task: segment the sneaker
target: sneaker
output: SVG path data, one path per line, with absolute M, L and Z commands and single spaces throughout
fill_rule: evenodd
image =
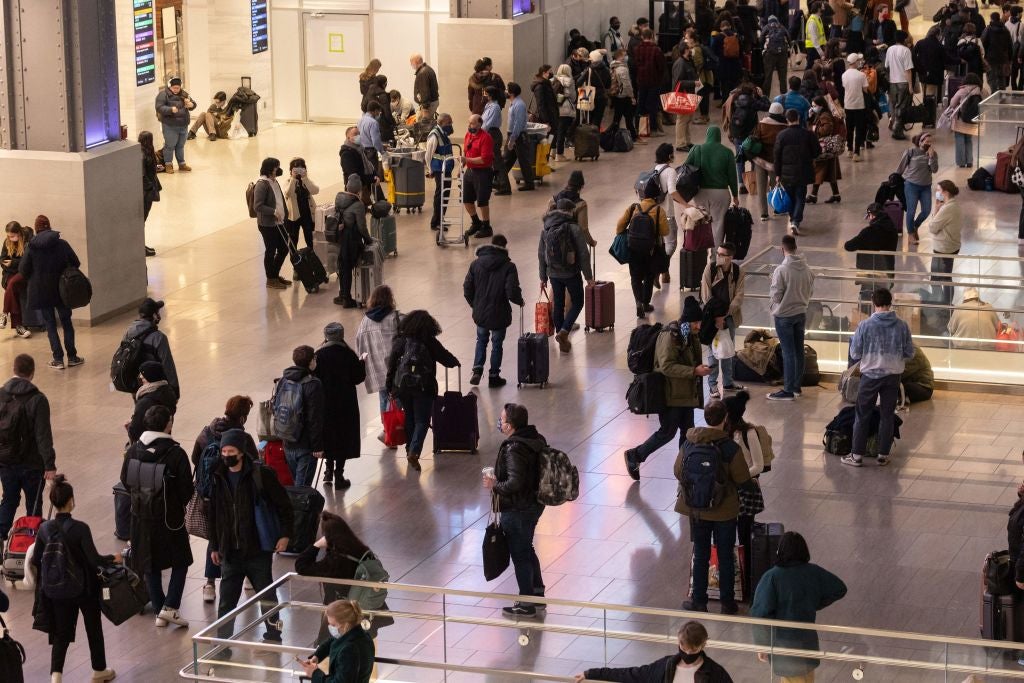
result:
M 739 605 L 735 601 L 731 602 L 721 602 L 721 614 L 726 615 L 733 615 L 738 614 L 739 610 Z
M 203 587 L 202 592 L 203 603 L 211 603 L 215 602 L 216 598 L 216 591 L 215 584 L 210 583 L 206 583 Z
M 806 196 L 805 203 L 810 204 L 816 204 L 817 202 L 817 198 L 816 194 L 811 194 Z
M 555 341 L 559 345 L 559 350 L 563 353 L 569 353 L 571 350 L 571 344 L 568 338 L 568 331 L 562 330 L 557 333 L 554 337 Z
M 84 358 L 77 356 L 70 356 L 67 361 L 67 367 L 73 367 L 81 365 L 84 363 Z
M 791 234 L 795 236 L 800 236 L 799 224 L 794 223 L 790 223 L 788 229 Z
M 862 457 L 849 454 L 841 458 L 841 462 L 846 465 L 854 467 L 863 467 L 863 461 Z
M 499 388 L 505 385 L 507 382 L 505 379 L 497 375 L 489 376 L 488 383 L 488 388 Z
M 418 455 L 407 455 L 407 463 L 410 469 L 417 471 L 421 471 L 422 468 L 420 464 Z
M 61 360 L 51 360 L 47 365 L 49 368 L 57 370 L 64 370 L 65 368 L 64 362 Z
M 627 449 L 624 453 L 624 458 L 626 466 L 627 472 L 634 481 L 639 481 L 640 477 L 640 465 L 635 458 L 635 449 Z
M 150 247 L 146 246 L 145 247 L 145 252 L 144 252 L 146 257 L 154 257 L 156 254 L 156 250 Z
M 31 332 L 26 328 L 22 326 L 17 326 L 15 329 L 16 335 L 21 338 L 27 338 L 31 337 Z
M 216 134 L 212 134 L 208 135 L 208 141 L 210 141 L 212 142 L 217 140 L 218 139 Z
M 178 166 L 178 170 L 184 172 L 191 172 L 192 168 L 186 164 L 179 164 Z
M 709 392 L 709 400 L 720 400 L 721 396 L 718 389 L 711 389 Z
M 890 461 L 890 456 L 884 455 L 879 454 L 877 457 L 877 461 L 878 465 L 883 466 L 888 465 Z
M 503 608 L 502 611 L 504 616 L 524 618 L 532 618 L 536 616 L 537 610 L 535 606 L 526 603 L 516 602 L 512 606 Z
M 765 222 L 769 221 L 769 215 L 767 214 L 761 214 L 760 219 L 761 222 Z
M 266 287 L 269 289 L 286 289 L 286 285 L 277 278 L 271 278 L 266 281 Z
M 826 204 L 841 203 L 841 195 L 835 194 L 830 197 L 829 199 L 824 202 Z
M 645 312 L 649 313 L 654 311 L 655 310 L 652 304 L 644 304 L 644 308 Z
M 742 385 L 737 384 L 733 383 L 735 384 L 729 385 L 724 387 L 724 390 L 728 392 L 736 392 L 741 391 L 746 389 L 746 387 Z
M 0 316 L 0 329 L 6 329 L 9 319 L 9 315 L 6 313 L 2 313 Z
M 682 603 L 681 608 L 685 611 L 708 612 L 707 605 L 706 603 L 698 603 L 692 600 L 687 600 Z
M 769 400 L 782 401 L 791 401 L 796 398 L 795 394 L 784 390 L 769 393 L 766 398 Z
M 482 369 L 473 369 L 473 371 L 469 383 L 474 386 L 479 385 L 482 377 Z
M 796 398 L 801 398 L 802 396 L 802 390 L 799 389 L 793 392 L 792 392 Z
M 93 671 L 91 679 L 93 681 L 110 681 L 116 678 L 116 672 L 112 669 L 108 668 L 101 671 Z
M 494 233 L 492 228 L 482 229 L 475 233 L 474 238 L 479 239 L 492 237 Z M 522 188 L 519 189 L 522 190 Z
M 191 141 L 196 139 L 196 133 L 192 131 L 190 131 L 187 136 L 187 140 Z
M 172 174 L 175 172 L 172 164 L 169 163 L 164 165 L 163 172 L 166 174 Z
M 168 607 L 164 607 L 160 612 L 156 619 L 156 625 L 159 627 L 165 626 L 169 623 L 172 623 L 178 626 L 188 628 L 189 622 L 180 616 L 178 610 Z

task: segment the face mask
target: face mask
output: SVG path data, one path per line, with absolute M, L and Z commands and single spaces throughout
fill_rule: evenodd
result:
M 498 431 L 503 434 L 503 425 L 504 425 L 503 421 L 499 418 L 496 423 Z
M 692 664 L 694 663 L 703 656 L 702 651 L 694 654 L 682 653 L 681 657 L 683 662 L 687 664 Z
M 451 125 L 446 125 L 442 127 L 442 130 L 445 134 L 450 135 L 454 133 L 454 127 Z
M 341 633 L 339 627 L 328 623 L 328 630 L 331 637 L 336 638 L 340 637 Z
M 235 455 L 230 456 L 223 456 L 223 460 L 226 466 L 230 468 L 237 466 L 239 462 L 239 457 Z
M 479 129 L 475 127 L 470 126 L 469 128 L 468 126 L 468 132 L 471 134 L 475 134 L 477 133 Z
M 944 201 L 944 197 L 942 192 L 940 191 L 936 191 L 935 196 L 937 201 L 941 202 Z
M 275 170 L 275 177 L 279 177 L 283 175 L 283 169 L 279 167 Z

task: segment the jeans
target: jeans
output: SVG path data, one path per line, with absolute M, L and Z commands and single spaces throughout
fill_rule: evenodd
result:
M 386 390 L 383 390 L 378 392 L 380 411 L 382 414 L 387 410 L 390 399 L 390 396 Z M 395 400 L 397 401 L 397 397 Z
M 66 620 L 77 624 L 79 610 L 81 612 L 86 632 L 90 655 L 90 663 L 94 671 L 102 671 L 106 669 L 105 646 L 99 601 L 97 595 L 86 595 L 78 599 L 55 601 L 55 612 L 59 613 L 57 620 L 62 623 Z M 58 627 L 56 633 L 52 638 L 51 663 L 51 672 L 63 672 L 67 653 L 71 641 L 63 637 L 63 629 Z
M 624 117 L 628 131 L 634 140 L 639 137 L 635 124 L 635 107 L 630 98 L 624 97 L 612 97 L 613 116 L 610 128 L 614 129 L 618 127 Z
M 712 370 L 708 376 L 708 383 L 712 390 L 717 390 L 719 374 L 720 367 L 723 381 L 723 386 L 726 388 L 732 387 L 734 382 L 733 377 L 733 358 L 721 359 L 717 359 L 711 351 L 711 347 L 707 347 L 708 351 L 705 363 Z M 735 344 L 736 332 L 736 326 L 732 316 L 730 315 L 725 317 L 726 328 Z
M 694 425 L 693 407 L 668 407 L 663 411 L 658 413 L 659 427 L 647 440 L 635 448 L 635 460 L 639 463 L 643 463 L 649 455 L 653 453 L 672 440 L 678 430 L 679 434 L 679 444 L 681 448 L 685 438 L 686 431 Z
M 863 148 L 866 137 L 867 114 L 865 109 L 846 109 L 847 121 L 847 149 L 859 155 L 862 148 Z
M 309 486 L 312 484 L 317 467 L 316 458 L 313 457 L 311 449 L 288 445 L 286 441 L 284 448 L 286 461 L 290 472 L 296 486 Z
M 735 603 L 734 580 L 735 582 L 734 549 L 736 541 L 737 522 L 735 518 L 727 521 L 709 521 L 690 518 L 691 539 L 693 543 L 693 574 L 692 578 L 693 592 L 692 601 L 698 605 L 707 605 L 708 573 L 710 564 L 711 546 L 713 541 L 717 551 L 720 592 L 720 600 L 723 605 Z
M 1006 89 L 1008 80 L 1006 75 L 1004 75 L 1004 64 L 991 64 L 987 70 L 986 74 L 989 86 L 991 92 L 995 92 Z
M 494 189 L 499 192 L 507 192 L 511 189 L 508 177 L 508 167 L 504 164 L 503 149 L 503 134 L 499 128 L 489 128 L 488 132 L 492 139 L 493 160 L 492 167 L 494 174 Z
M 164 606 L 175 611 L 180 607 L 188 570 L 188 566 L 172 567 L 166 596 L 162 586 L 162 572 L 158 571 L 145 573 L 145 579 L 151 602 L 155 612 L 159 613 Z
M 791 393 L 796 393 L 800 391 L 802 377 L 804 369 L 804 339 L 806 315 L 802 313 L 794 316 L 784 317 L 774 316 L 774 326 L 782 349 L 784 372 L 784 391 Z
M 405 429 L 408 440 L 407 450 L 408 454 L 417 456 L 421 454 L 426 435 L 430 422 L 433 404 L 433 396 L 428 393 L 416 393 L 400 398 L 405 412 Z
M 268 281 L 280 277 L 280 271 L 288 253 L 288 247 L 282 232 L 282 226 L 258 226 L 265 246 L 264 261 L 265 276 Z
M 868 433 L 873 412 L 878 399 L 880 419 L 877 440 L 878 454 L 888 456 L 892 447 L 895 424 L 895 412 L 899 395 L 900 375 L 893 374 L 877 378 L 862 376 L 856 402 L 856 417 L 854 425 L 852 451 L 853 455 L 862 456 L 866 453 Z
M 442 202 L 447 203 L 451 192 L 451 185 L 452 185 L 450 172 L 446 174 L 441 171 L 432 172 L 435 186 L 433 200 L 433 211 L 430 223 L 431 228 L 440 227 L 443 221 L 442 208 Z
M 550 277 L 553 303 L 552 318 L 553 325 L 557 332 L 562 331 L 570 332 L 584 306 L 584 291 L 582 279 L 582 275 L 577 274 L 569 278 L 560 278 Z M 565 312 L 565 296 L 567 290 L 571 300 L 571 306 L 567 315 Z
M 185 165 L 185 160 L 184 151 L 187 138 L 188 129 L 184 126 L 180 127 L 161 124 L 164 139 L 163 158 L 165 165 L 170 165 L 176 156 L 178 166 Z
M 912 103 L 910 90 L 908 83 L 890 83 L 889 92 L 889 100 L 892 136 L 897 139 L 905 139 L 903 128 L 903 117 L 907 109 Z
M 218 619 L 236 608 L 241 595 L 244 579 L 248 578 L 257 594 L 273 582 L 272 565 L 273 553 L 264 551 L 260 551 L 249 557 L 234 557 L 221 555 L 221 571 L 222 575 L 218 605 Z M 276 592 L 272 591 L 260 600 L 261 615 L 277 603 Z M 234 631 L 234 618 L 219 627 L 218 638 L 230 638 Z M 267 621 L 267 632 L 277 632 L 278 619 Z
M 803 219 L 803 214 L 805 206 L 807 193 L 807 186 L 803 184 L 797 185 L 786 185 L 784 188 L 790 196 L 792 202 L 792 206 L 789 214 L 790 218 L 790 222 L 799 226 Z
M 541 567 L 533 545 L 535 529 L 544 508 L 538 504 L 528 510 L 516 510 L 502 511 L 500 515 L 500 525 L 506 537 L 517 582 L 519 594 L 525 596 L 544 596 L 545 587 L 541 573 Z
M 779 93 L 781 94 L 786 92 L 788 88 L 787 78 L 788 74 L 788 63 L 789 55 L 788 51 L 780 54 L 776 54 L 765 52 L 762 57 L 763 61 L 764 79 L 764 84 L 763 91 L 766 97 L 771 97 L 772 74 L 776 73 L 779 84 Z
M 64 361 L 64 351 L 61 346 L 61 341 L 57 331 L 57 319 L 59 318 L 64 334 L 64 346 L 70 359 L 78 356 L 75 344 L 75 332 L 71 318 L 72 310 L 61 304 L 54 308 L 46 308 L 39 310 L 45 325 L 53 359 L 57 361 Z
M 564 155 L 565 143 L 569 132 L 575 120 L 573 116 L 560 116 L 558 122 L 556 133 L 555 149 L 557 154 Z
M 932 282 L 950 282 L 952 278 L 947 275 L 953 272 L 955 259 L 950 257 L 937 255 L 932 258 L 931 262 Z M 932 291 L 937 297 L 941 303 L 948 304 L 952 303 L 953 297 L 953 288 L 950 286 L 940 286 L 932 285 Z M 953 255 L 958 254 L 959 250 L 951 254 Z
M 906 226 L 908 234 L 916 234 L 919 227 L 924 223 L 931 211 L 932 203 L 932 192 L 931 185 L 920 185 L 907 181 L 904 184 L 906 204 Z M 916 208 L 920 203 L 920 212 L 915 216 Z
M 954 132 L 955 148 L 955 163 L 959 166 L 973 166 L 973 136 L 964 133 Z
M 489 375 L 496 378 L 500 373 L 503 356 L 503 344 L 507 331 L 507 327 L 495 330 L 490 330 L 477 325 L 477 339 L 473 367 L 474 372 L 482 371 L 486 358 L 487 343 L 489 337 L 491 344 L 491 361 Z
M 2 498 L 0 498 L 0 539 L 6 539 L 15 518 L 18 506 L 20 505 L 21 493 L 24 492 L 26 507 L 26 515 L 31 516 L 41 516 L 42 500 L 37 498 L 44 480 L 44 474 L 42 470 L 29 467 L 21 464 L 0 465 L 0 485 L 2 485 Z

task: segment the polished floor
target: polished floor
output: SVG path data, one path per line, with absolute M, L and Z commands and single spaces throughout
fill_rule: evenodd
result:
M 328 508 L 342 514 L 383 559 L 395 581 L 478 590 L 515 591 L 511 573 L 489 584 L 482 577 L 479 549 L 489 501 L 479 484 L 480 467 L 492 464 L 499 437 L 493 426 L 504 402 L 521 401 L 550 442 L 569 453 L 581 470 L 582 492 L 577 502 L 544 512 L 536 542 L 550 597 L 677 608 L 687 588 L 689 557 L 688 527 L 672 509 L 677 486 L 671 472 L 676 446 L 667 446 L 646 462 L 639 485 L 626 477 L 620 453 L 655 429 L 655 420 L 629 415 L 623 397 L 630 378 L 623 356 L 634 320 L 627 273 L 606 254 L 616 220 L 632 197 L 632 178 L 653 164 L 654 143 L 592 163 L 562 164 L 538 191 L 493 199 L 493 224 L 508 236 L 529 306 L 537 298 L 536 239 L 545 203 L 574 167 L 584 170 L 600 278 L 616 282 L 617 325 L 611 332 L 574 335 L 571 355 L 553 353 L 550 387 L 479 389 L 482 436 L 479 455 L 428 455 L 418 473 L 374 438 L 379 429 L 376 396 L 362 394 L 363 456 L 348 467 L 354 486 L 346 492 L 327 491 Z M 849 597 L 820 614 L 822 622 L 955 635 L 977 634 L 979 569 L 985 553 L 1005 546 L 1005 518 L 1023 474 L 1024 400 L 1007 395 L 943 392 L 910 412 L 891 467 L 851 469 L 821 451 L 821 433 L 840 403 L 833 386 L 809 389 L 798 403 L 768 404 L 756 386 L 747 417 L 768 426 L 775 439 L 776 465 L 763 479 L 767 508 L 760 519 L 781 522 L 807 536 L 814 560 L 840 575 L 850 585 Z M 342 127 L 282 125 L 247 141 L 189 142 L 186 153 L 194 172 L 163 177 L 163 201 L 154 208 L 146 236 L 159 255 L 148 260 L 150 295 L 167 301 L 162 328 L 169 334 L 181 378 L 182 398 L 173 432 L 187 445 L 236 392 L 263 400 L 297 344 L 319 344 L 324 323 L 341 320 L 351 342 L 362 313 L 332 305 L 334 290 L 308 295 L 298 287 L 276 292 L 263 287 L 262 244 L 244 206 L 244 189 L 264 156 L 303 157 L 328 202 L 341 182 L 336 150 L 344 136 Z M 131 400 L 108 387 L 107 364 L 131 315 L 77 332 L 86 365 L 59 373 L 41 367 L 48 353 L 44 334 L 25 341 L 0 332 L 0 366 L 26 350 L 39 362 L 37 384 L 51 399 L 59 467 L 79 490 L 76 516 L 90 523 L 100 551 L 112 552 L 122 545 L 113 538 L 111 486 L 118 476 Z M 386 263 L 385 274 L 403 311 L 427 307 L 445 328 L 441 340 L 469 367 L 476 333 L 460 288 L 473 249 L 435 247 L 425 213 L 399 216 L 399 257 Z M 600 646 L 551 633 L 522 649 L 509 634 L 464 628 L 447 640 L 452 661 L 528 666 L 553 674 L 569 675 L 606 657 Z M 803 245 L 837 248 L 857 230 L 878 184 L 894 167 L 904 145 L 886 140 L 860 164 L 843 163 L 842 204 L 808 206 Z M 150 617 L 138 617 L 118 629 L 105 623 L 108 659 L 123 681 L 169 681 L 192 654 L 188 630 L 154 628 Z M 965 253 L 1017 256 L 1018 196 L 965 192 Z M 31 594 L 15 591 L 9 622 L 28 652 L 28 681 L 44 680 L 50 655 L 43 635 L 31 630 Z M 439 656 L 440 642 L 434 632 L 398 625 L 381 631 L 377 652 L 383 656 Z M 182 612 L 196 630 L 214 619 L 215 608 L 201 603 L 202 562 L 192 565 Z M 84 680 L 90 665 L 82 629 L 66 664 L 67 681 Z M 969 171 L 954 168 L 949 134 L 939 134 L 940 177 L 965 185 Z M 683 299 L 674 283 L 655 294 L 656 319 L 677 316 Z M 755 224 L 754 250 L 777 243 L 786 226 L 781 219 Z M 644 661 L 660 649 L 611 647 L 606 656 L 619 665 Z M 515 378 L 514 334 L 506 342 L 505 376 Z M 472 601 L 479 614 L 495 616 L 500 602 Z M 554 608 L 548 619 L 595 618 Z M 402 680 L 433 680 L 433 675 L 415 671 Z M 763 669 L 751 668 L 747 680 L 767 680 Z M 201 559 L 205 543 L 195 541 L 192 553 Z M 279 558 L 276 571 L 289 571 L 291 562 Z M 757 214 L 752 197 L 742 201 Z

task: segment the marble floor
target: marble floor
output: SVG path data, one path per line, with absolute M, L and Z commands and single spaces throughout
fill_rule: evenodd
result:
M 582 472 L 580 500 L 545 512 L 538 529 L 537 545 L 550 597 L 676 608 L 687 588 L 689 557 L 688 527 L 672 509 L 677 486 L 671 472 L 675 446 L 669 445 L 650 458 L 637 485 L 625 475 L 620 452 L 648 436 L 657 421 L 629 414 L 623 396 L 630 379 L 624 352 L 634 322 L 627 272 L 606 255 L 617 218 L 632 199 L 632 178 L 653 164 L 654 143 L 592 163 L 563 163 L 538 191 L 493 199 L 493 225 L 508 236 L 529 306 L 537 298 L 536 243 L 541 214 L 550 195 L 576 167 L 585 171 L 592 230 L 599 242 L 598 275 L 616 283 L 618 326 L 602 334 L 575 333 L 571 355 L 553 354 L 549 388 L 480 389 L 481 453 L 431 456 L 429 446 L 419 473 L 373 438 L 380 429 L 376 397 L 360 393 L 364 427 L 362 457 L 347 469 L 354 486 L 346 492 L 326 491 L 328 508 L 343 515 L 381 557 L 395 581 L 481 590 L 514 591 L 511 573 L 490 584 L 483 581 L 479 548 L 489 502 L 479 483 L 480 467 L 492 464 L 499 436 L 492 426 L 504 402 L 521 401 L 550 442 L 569 453 Z M 938 391 L 933 401 L 912 407 L 890 468 L 850 469 L 821 451 L 821 433 L 840 405 L 834 386 L 821 386 L 794 403 L 767 404 L 763 387 L 755 387 L 747 417 L 770 428 L 778 457 L 772 472 L 762 478 L 767 507 L 760 519 L 781 522 L 807 536 L 814 560 L 840 575 L 850 586 L 849 597 L 820 614 L 821 622 L 965 636 L 978 633 L 978 571 L 985 553 L 1005 546 L 1005 516 L 1023 476 L 1024 400 L 1014 396 Z M 280 125 L 246 141 L 190 142 L 187 147 L 192 173 L 163 177 L 163 201 L 154 208 L 146 236 L 160 254 L 148 260 L 150 294 L 167 302 L 161 327 L 168 333 L 181 377 L 182 397 L 174 427 L 175 436 L 188 445 L 234 393 L 265 399 L 296 344 L 319 344 L 324 323 L 339 320 L 351 341 L 362 313 L 333 305 L 334 285 L 319 294 L 264 289 L 261 241 L 244 207 L 244 189 L 264 156 L 304 157 L 327 202 L 342 182 L 336 155 L 344 130 L 338 126 Z M 48 346 L 42 333 L 26 341 L 0 332 L 0 365 L 7 367 L 16 353 L 32 352 L 40 366 L 36 382 L 52 402 L 58 466 L 78 489 L 77 517 L 90 523 L 100 551 L 111 552 L 123 545 L 113 538 L 111 485 L 117 480 L 131 400 L 109 389 L 107 364 L 131 315 L 79 331 L 79 348 L 87 364 L 59 373 L 43 368 Z M 469 366 L 476 334 L 460 286 L 474 250 L 435 247 L 426 213 L 399 216 L 400 255 L 384 267 L 401 309 L 428 308 L 442 324 L 442 342 Z M 878 184 L 894 167 L 905 144 L 885 140 L 859 164 L 843 163 L 842 204 L 808 206 L 801 244 L 835 249 L 858 230 Z M 108 659 L 123 681 L 169 681 L 192 654 L 188 630 L 155 628 L 149 617 L 138 617 L 118 629 L 105 622 Z M 483 630 L 448 641 L 452 661 L 498 661 L 564 675 L 605 658 L 601 646 L 549 633 L 519 651 L 508 634 Z M 1018 196 L 965 192 L 965 253 L 1017 256 Z M 8 622 L 28 651 L 28 680 L 42 681 L 49 667 L 46 638 L 31 629 L 31 594 L 15 591 Z M 379 654 L 407 652 L 409 642 L 436 656 L 441 643 L 429 633 L 398 625 L 381 631 Z M 214 619 L 215 607 L 201 603 L 202 562 L 192 565 L 182 611 L 196 630 Z M 950 135 L 939 133 L 940 178 L 952 178 L 963 188 L 970 171 L 954 168 Z M 90 664 L 82 630 L 68 657 L 66 681 L 84 680 Z M 655 293 L 656 319 L 677 317 L 683 298 L 674 284 Z M 781 219 L 755 224 L 754 251 L 777 242 L 786 227 Z M 633 645 L 606 652 L 619 665 L 647 660 L 656 650 Z M 506 342 L 506 376 L 515 376 L 514 334 Z M 483 600 L 473 607 L 493 617 L 501 603 Z M 279 558 L 275 571 L 288 572 L 292 562 Z M 205 544 L 195 540 L 192 554 L 201 559 Z M 743 680 L 767 680 L 762 668 Z M 433 680 L 421 671 L 402 680 Z

